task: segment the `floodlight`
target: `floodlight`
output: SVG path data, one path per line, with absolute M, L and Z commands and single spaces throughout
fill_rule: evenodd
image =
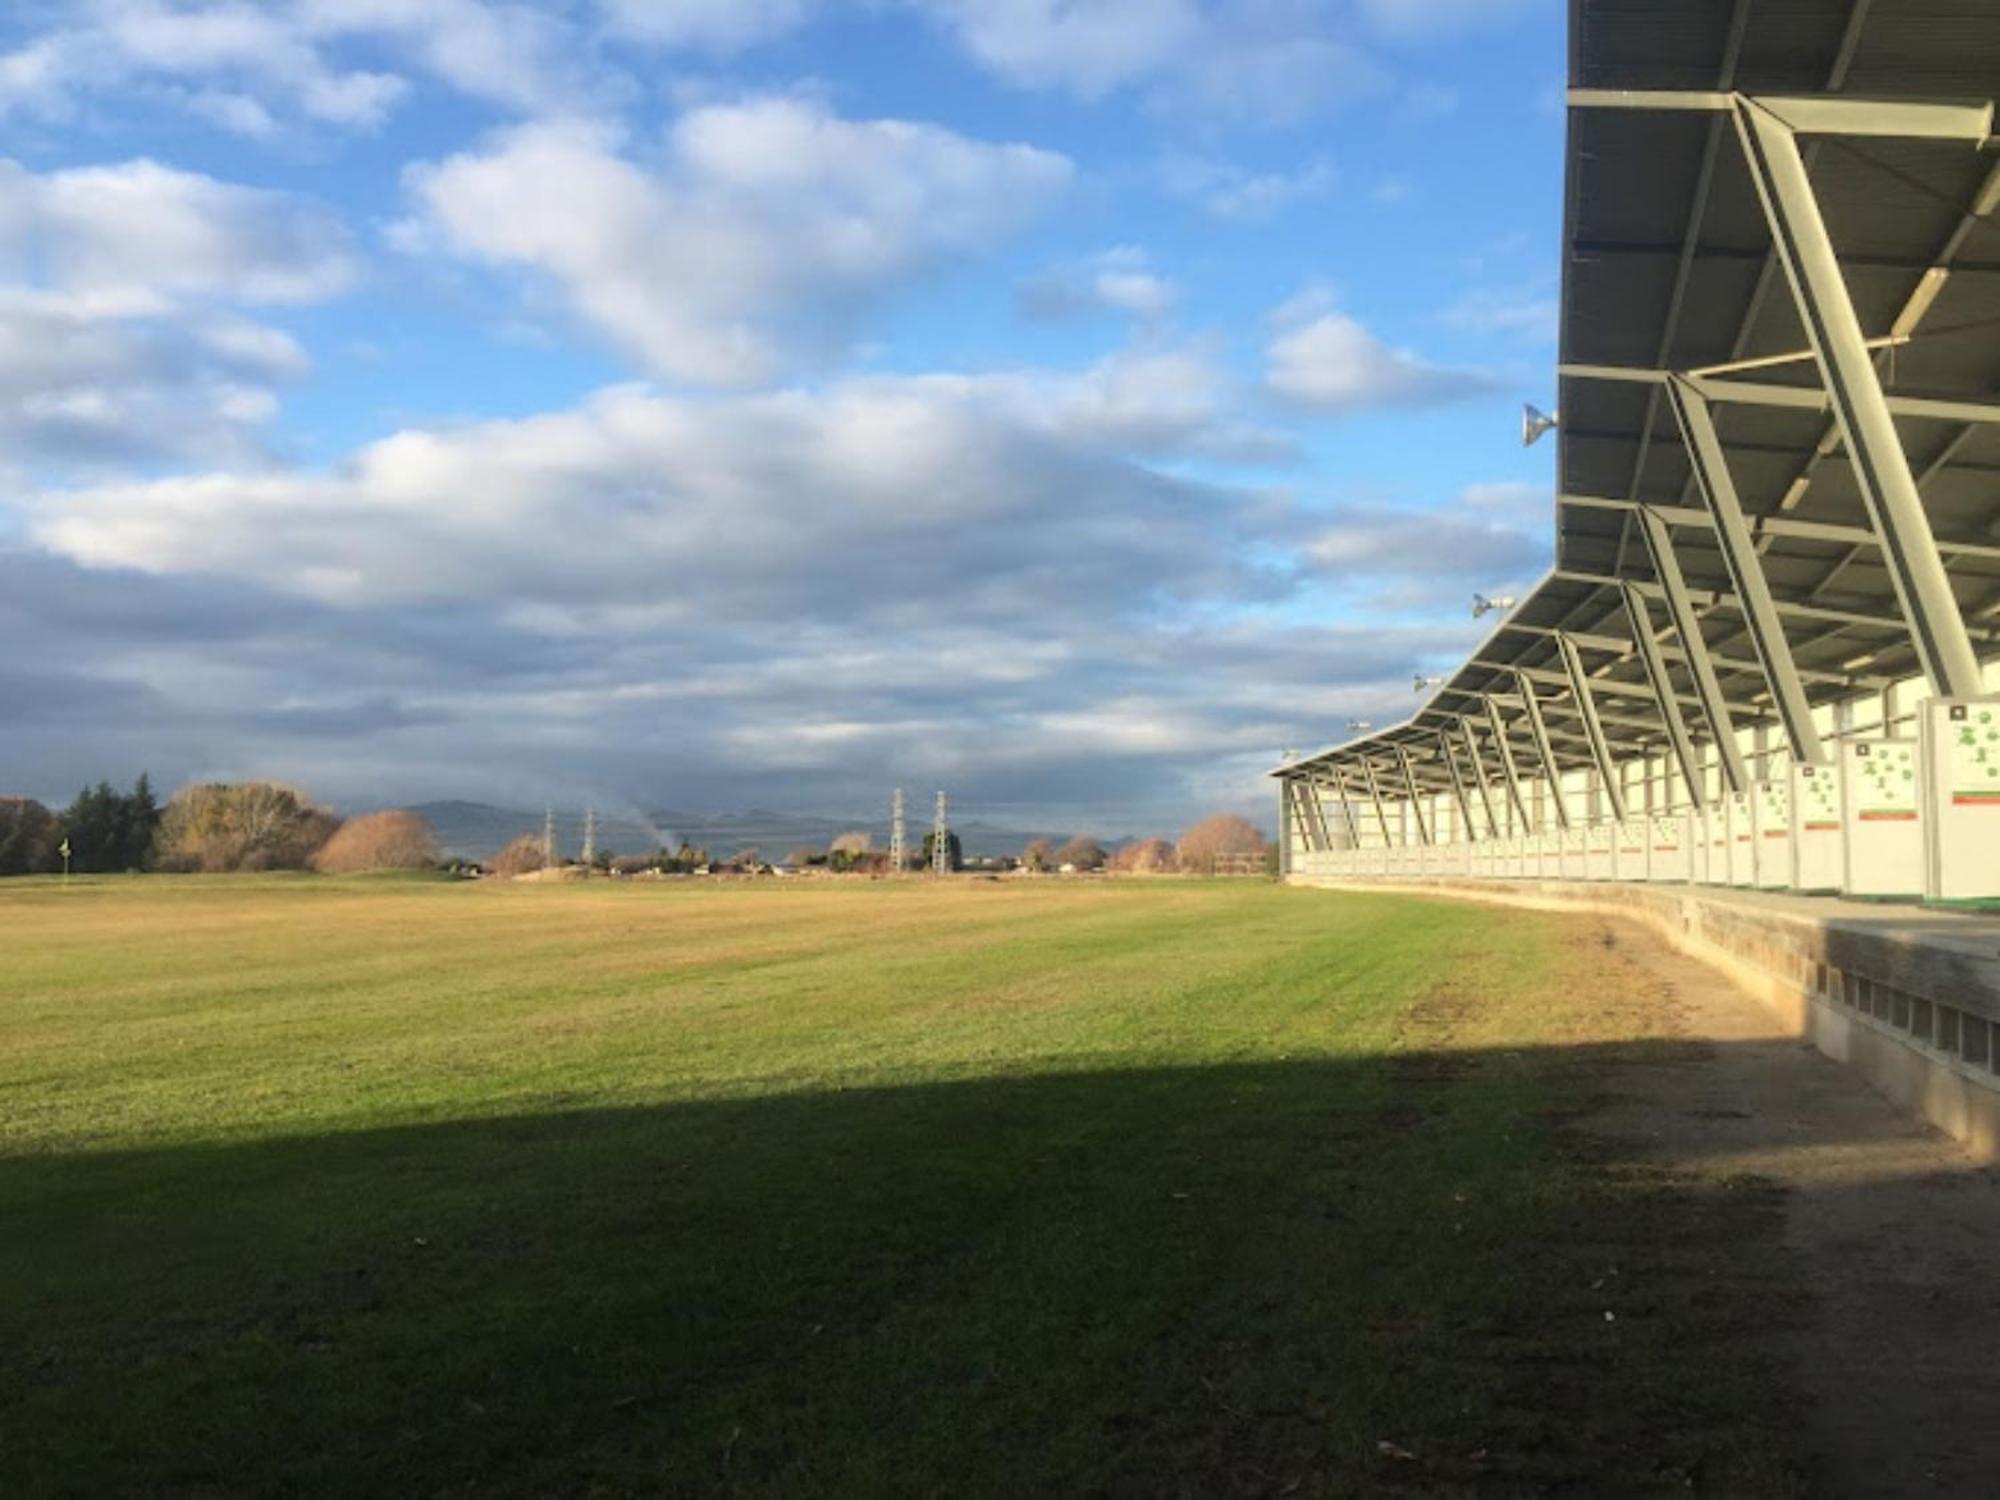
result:
M 1511 610 L 1518 603 L 1514 597 L 1505 595 L 1490 597 L 1475 593 L 1473 597 L 1472 614 L 1474 618 L 1479 618 L 1489 612 Z
M 1532 404 L 1524 403 L 1521 430 L 1523 447 L 1531 447 L 1542 435 L 1558 426 L 1558 414 L 1543 412 Z
M 1413 690 L 1419 692 L 1442 687 L 1446 679 L 1440 675 L 1429 675 L 1417 674 L 1413 680 Z

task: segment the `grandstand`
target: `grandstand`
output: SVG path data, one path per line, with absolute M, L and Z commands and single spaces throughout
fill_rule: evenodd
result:
M 1856 1028 L 1877 1030 L 1957 1078 L 1949 1126 L 1968 1136 L 1995 1131 L 2000 975 L 1956 964 L 1912 975 L 1956 944 L 1995 937 L 1987 926 L 1913 911 L 1897 918 L 1835 898 L 1906 898 L 1935 906 L 2000 900 L 2000 351 L 1999 9 L 1988 0 L 1811 0 L 1793 3 L 1573 0 L 1571 19 L 1554 565 L 1408 719 L 1279 767 L 1283 868 L 1295 882 L 1420 881 L 1637 909 L 1747 961 L 1722 933 L 1757 928 L 1758 961 L 1828 1050 L 1852 1052 Z

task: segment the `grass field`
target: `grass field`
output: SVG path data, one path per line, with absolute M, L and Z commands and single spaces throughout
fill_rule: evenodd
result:
M 1599 983 L 1595 957 L 1561 918 L 1232 882 L 483 886 L 373 880 L 156 878 L 0 887 L 0 1494 L 1157 1494 L 1517 1491 L 1785 1493 L 1792 1484 L 1768 1371 L 1715 1354 L 1753 1293 L 1724 1276 L 1613 1324 L 1604 1278 L 1663 1255 L 1761 1233 L 1755 1202 L 1709 1204 L 1581 1150 L 1568 1127 L 1602 1083 L 1583 1060 L 1598 1038 L 1547 997 Z

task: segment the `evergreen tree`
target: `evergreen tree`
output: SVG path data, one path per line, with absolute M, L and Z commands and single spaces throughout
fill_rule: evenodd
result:
M 100 781 L 97 785 L 84 787 L 60 817 L 72 851 L 72 868 L 79 873 L 102 872 L 112 868 L 119 852 L 118 804 L 120 800 L 107 781 Z
M 961 841 L 956 831 L 948 830 L 946 834 L 945 867 L 947 871 L 957 871 L 963 868 L 963 857 Z M 922 848 L 920 868 L 926 870 L 931 869 L 937 833 L 933 830 L 925 834 Z
M 154 838 L 161 814 L 147 775 L 142 773 L 130 794 L 119 794 L 105 781 L 82 789 L 60 818 L 72 851 L 72 869 L 81 873 L 107 873 L 143 868 L 150 863 Z
M 155 838 L 162 811 L 152 790 L 148 773 L 142 771 L 125 803 L 126 817 L 124 851 L 124 867 L 130 869 L 145 869 L 151 864 Z

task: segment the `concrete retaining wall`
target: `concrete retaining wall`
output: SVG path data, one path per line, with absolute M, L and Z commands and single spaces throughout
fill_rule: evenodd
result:
M 1788 1032 L 1810 1040 L 1823 1053 L 1850 1066 L 1890 1098 L 1958 1139 L 1981 1160 L 2000 1160 L 2000 921 L 1955 913 L 1706 887 L 1549 881 L 1382 880 L 1350 881 L 1293 874 L 1290 884 L 1350 890 L 1391 890 L 1552 910 L 1588 910 L 1633 919 L 1658 933 L 1676 949 L 1717 968 L 1761 1001 Z

